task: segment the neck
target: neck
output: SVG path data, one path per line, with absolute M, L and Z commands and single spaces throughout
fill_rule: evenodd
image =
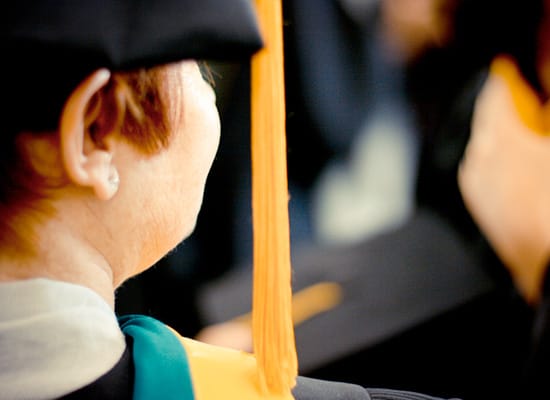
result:
M 39 242 L 34 247 L 32 254 L 22 255 L 15 257 L 11 257 L 1 254 L 0 259 L 0 281 L 9 281 L 29 279 L 42 277 L 76 284 L 87 287 L 96 292 L 114 309 L 114 293 L 113 272 L 105 257 L 101 252 L 82 237 L 76 235 L 65 225 L 54 220 L 43 226 L 36 233 L 36 237 L 40 238 Z

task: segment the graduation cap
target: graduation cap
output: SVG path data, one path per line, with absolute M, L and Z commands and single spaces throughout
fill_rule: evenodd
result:
M 293 304 L 296 344 L 300 375 L 314 378 L 350 382 L 366 387 L 390 387 L 442 395 L 471 398 L 482 393 L 489 378 L 484 372 L 491 369 L 497 378 L 487 386 L 491 391 L 503 377 L 514 379 L 514 374 L 519 374 L 522 337 L 528 334 L 520 320 L 529 319 L 529 312 L 520 299 L 512 300 L 495 277 L 488 274 L 478 250 L 462 237 L 443 219 L 435 213 L 423 210 L 402 227 L 356 244 L 338 247 L 303 247 L 293 253 Z M 252 303 L 249 288 L 252 279 L 250 268 L 242 265 L 220 279 L 204 286 L 199 297 L 202 315 L 209 329 L 227 326 L 238 332 L 238 341 L 224 340 L 227 346 L 242 346 L 244 336 L 239 324 L 245 323 Z
M 0 15 L 0 53 L 2 57 L 1 70 L 4 77 L 3 90 L 4 98 L 9 99 L 7 116 L 13 115 L 17 127 L 32 130 L 54 129 L 58 122 L 55 118 L 68 94 L 85 76 L 97 69 L 124 70 L 155 65 L 183 59 L 202 59 L 237 60 L 248 58 L 263 45 L 254 7 L 250 0 L 145 0 L 101 1 L 38 0 L 30 2 L 11 2 Z M 27 108 L 33 110 L 33 117 L 19 118 L 20 113 Z

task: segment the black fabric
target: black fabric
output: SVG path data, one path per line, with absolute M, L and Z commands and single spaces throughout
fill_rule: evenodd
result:
M 550 375 L 550 270 L 547 266 L 543 289 L 543 294 L 542 299 L 536 310 L 536 315 L 533 327 L 533 336 L 530 357 L 526 366 L 524 380 L 524 387 L 522 393 L 541 398 L 550 398 L 550 386 L 547 379 Z
M 132 354 L 132 347 L 131 338 L 127 337 L 127 346 L 121 358 L 113 368 L 95 381 L 80 389 L 58 399 L 59 400 L 132 400 L 133 396 L 134 376 L 134 370 Z
M 295 400 L 371 400 L 371 398 L 365 389 L 359 385 L 337 382 L 332 382 L 304 377 L 298 377 L 296 385 L 292 392 Z
M 438 398 L 427 395 L 406 391 L 402 391 L 386 389 L 368 389 L 370 396 L 371 400 L 441 400 Z
M 34 57 L 31 53 L 44 49 L 50 51 L 65 50 L 64 61 L 71 63 L 88 64 L 88 70 L 102 66 L 115 69 L 127 69 L 188 58 L 199 59 L 235 59 L 247 57 L 261 46 L 261 40 L 251 0 L 130 0 L 78 1 L 66 0 L 34 0 L 31 8 L 27 2 L 11 2 L 1 15 L 0 47 L 4 51 L 2 65 L 20 64 L 20 58 Z M 70 60 L 75 53 L 81 55 L 86 60 Z M 43 63 L 59 62 L 51 59 L 43 59 Z
M 35 0 L 32 5 L 27 2 L 10 2 L 0 15 L 0 71 L 6 78 L 2 84 L 3 96 L 10 101 L 6 103 L 5 116 L 15 114 L 12 122 L 18 130 L 43 130 L 56 128 L 60 109 L 65 99 L 78 82 L 93 71 L 103 67 L 113 70 L 123 70 L 150 66 L 185 59 L 244 60 L 261 47 L 262 42 L 251 0 L 107 0 L 100 1 Z M 33 109 L 33 118 L 19 116 L 17 112 Z M 11 119 L 4 120 L 9 132 Z
M 301 376 L 297 378 L 297 384 L 292 393 L 296 400 L 441 400 L 438 398 L 413 392 L 388 389 L 372 388 L 364 388 L 359 385 L 341 382 L 335 382 L 316 379 Z

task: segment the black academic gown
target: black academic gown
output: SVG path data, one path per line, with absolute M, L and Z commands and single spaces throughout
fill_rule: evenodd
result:
M 548 380 L 550 373 L 550 271 L 547 267 L 547 271 L 543 287 L 543 294 L 542 299 L 536 310 L 532 334 L 532 343 L 530 355 L 525 369 L 522 393 L 528 394 L 529 398 L 550 398 L 550 387 Z
M 396 400 L 439 400 L 433 397 L 415 393 L 383 389 L 366 389 L 358 385 L 346 383 L 325 381 L 304 377 L 297 377 L 297 384 L 293 390 L 293 395 L 296 400 Z M 112 369 L 95 381 L 84 387 L 59 399 L 60 400 L 134 400 L 135 369 L 134 362 L 134 351 L 138 350 L 132 346 L 132 338 L 127 336 L 127 347 L 120 360 Z M 144 400 L 143 396 L 137 397 Z M 159 358 L 164 356 L 160 353 Z M 189 399 L 189 395 L 185 399 Z

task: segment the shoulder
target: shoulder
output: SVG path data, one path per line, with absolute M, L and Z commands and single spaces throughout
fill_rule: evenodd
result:
M 226 399 L 251 400 L 261 399 L 270 400 L 293 400 L 292 394 L 275 396 L 262 393 L 257 383 L 257 367 L 256 358 L 250 353 L 222 347 L 214 346 L 179 336 L 181 342 L 186 351 L 190 368 L 196 400 L 204 400 L 222 398 Z
M 158 383 L 159 376 L 166 381 L 163 385 L 172 396 L 176 386 L 182 386 L 182 372 L 186 377 L 189 383 L 188 389 L 193 392 L 187 397 L 196 400 L 222 399 L 249 400 L 422 400 L 439 400 L 435 398 L 414 393 L 381 389 L 366 389 L 358 385 L 341 382 L 334 382 L 298 376 L 296 385 L 291 393 L 280 395 L 266 394 L 260 390 L 257 378 L 257 363 L 254 355 L 247 352 L 211 345 L 181 336 L 173 329 L 155 320 L 144 316 L 130 320 L 120 320 L 124 332 L 133 337 L 135 371 L 142 377 L 150 376 L 154 382 Z M 149 386 L 158 391 L 158 385 L 143 385 L 144 391 Z M 163 362 L 155 364 L 153 359 L 158 359 Z M 143 364 L 140 368 L 138 359 L 142 359 Z

